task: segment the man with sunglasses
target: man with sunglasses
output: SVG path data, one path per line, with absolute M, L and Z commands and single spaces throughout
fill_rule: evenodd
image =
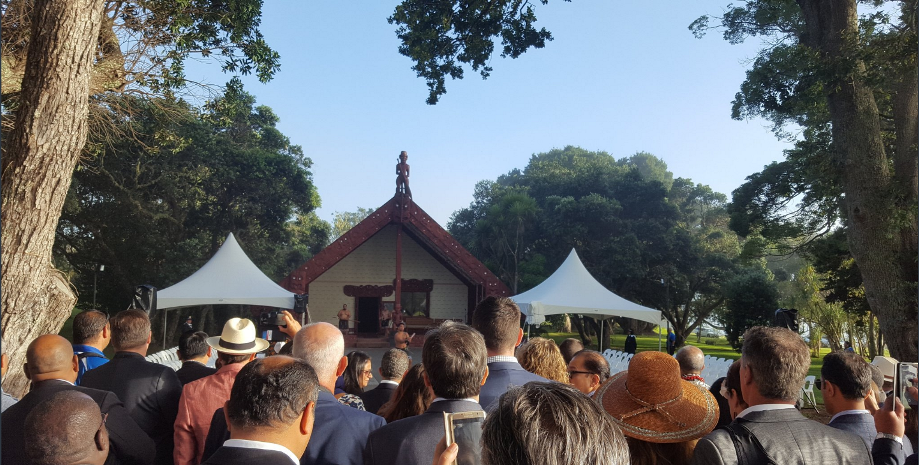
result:
M 569 384 L 591 398 L 596 391 L 610 376 L 610 369 L 607 360 L 598 352 L 590 350 L 582 350 L 575 354 L 568 366 Z
M 103 354 L 103 350 L 109 345 L 111 338 L 111 329 L 107 314 L 98 310 L 88 310 L 78 314 L 74 319 L 73 326 L 73 353 L 78 356 L 80 364 L 76 384 L 80 385 L 85 372 L 101 366 L 109 361 Z

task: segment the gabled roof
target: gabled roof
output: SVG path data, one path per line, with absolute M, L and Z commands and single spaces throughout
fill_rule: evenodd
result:
M 569 255 L 560 267 L 549 277 L 535 288 L 512 297 L 527 317 L 527 324 L 542 324 L 545 315 L 568 313 L 585 315 L 602 318 L 617 316 L 631 318 L 656 324 L 661 323 L 661 312 L 629 301 L 608 290 L 594 278 L 584 266 L 573 248 Z
M 409 197 L 398 194 L 281 281 L 280 285 L 294 293 L 304 293 L 310 283 L 343 259 L 385 227 L 394 224 L 401 224 L 405 233 L 414 239 L 429 253 L 462 281 L 469 285 L 481 286 L 480 291 L 483 298 L 487 296 L 510 296 L 509 288 L 456 240 Z
M 257 305 L 290 309 L 294 307 L 294 295 L 271 280 L 251 261 L 242 249 L 231 232 L 224 243 L 211 259 L 193 274 L 180 282 L 157 292 L 157 309 L 164 309 L 199 305 L 218 304 L 234 304 Z

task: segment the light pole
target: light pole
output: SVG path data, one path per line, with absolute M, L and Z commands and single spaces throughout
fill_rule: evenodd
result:
M 96 302 L 97 292 L 97 276 L 98 272 L 104 271 L 104 265 L 99 265 L 98 267 L 94 267 L 94 278 L 93 301 L 93 309 L 97 308 Z

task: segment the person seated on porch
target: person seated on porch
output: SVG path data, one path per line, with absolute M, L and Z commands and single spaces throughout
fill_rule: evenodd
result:
M 347 304 L 343 304 L 342 309 L 338 311 L 337 318 L 339 319 L 339 323 L 338 327 L 342 330 L 349 330 L 349 322 L 351 315 L 347 308 Z
M 381 306 L 380 311 L 380 324 L 386 336 L 391 332 L 392 316 L 393 310 L 388 308 L 384 306 Z

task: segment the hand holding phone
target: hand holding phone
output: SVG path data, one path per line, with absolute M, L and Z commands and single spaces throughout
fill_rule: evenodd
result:
M 481 444 L 482 428 L 485 417 L 485 411 L 477 411 L 450 413 L 444 413 L 445 431 L 445 444 L 448 448 L 453 444 L 457 444 L 459 448 L 454 465 L 481 465 Z

